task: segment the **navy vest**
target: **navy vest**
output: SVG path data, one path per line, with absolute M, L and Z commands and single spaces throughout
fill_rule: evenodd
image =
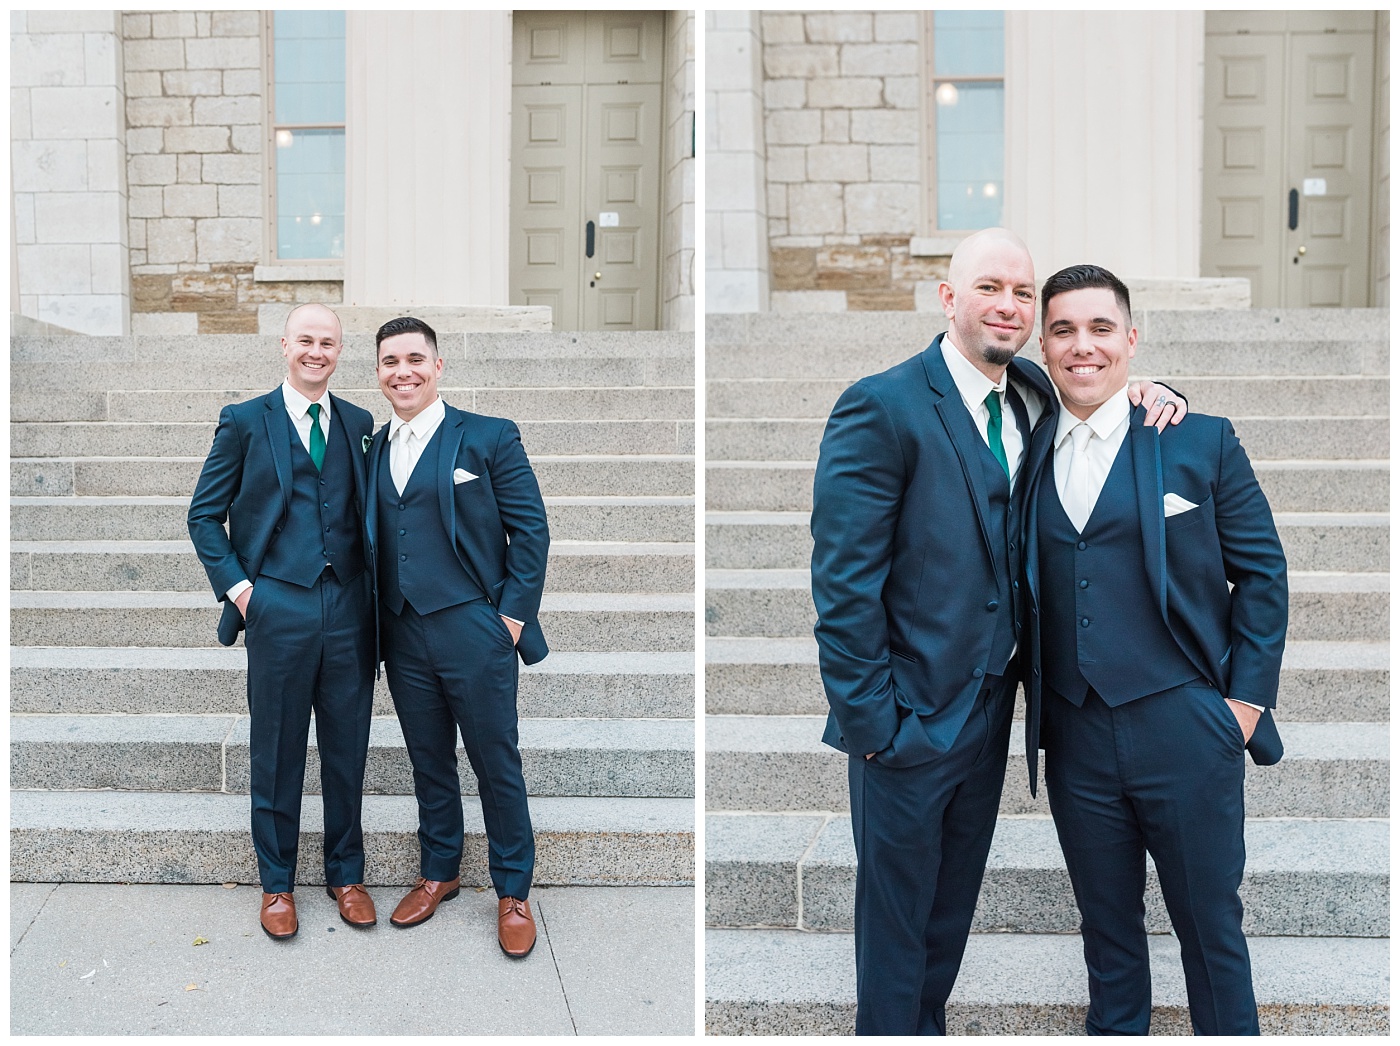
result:
M 379 590 L 382 601 L 395 615 L 400 614 L 405 602 L 422 615 L 484 597 L 485 593 L 464 569 L 442 523 L 436 470 L 444 425 L 440 424 L 422 453 L 401 496 L 395 488 L 390 469 L 390 447 L 383 453 L 378 481 Z
M 261 574 L 310 588 L 328 564 L 333 567 L 341 584 L 347 584 L 361 574 L 365 567 L 362 540 L 363 525 L 355 508 L 353 463 L 344 432 L 336 429 L 341 420 L 334 420 L 321 468 L 318 472 L 291 419 L 283 412 L 291 451 L 292 483 L 286 522 L 271 543 L 260 567 Z
M 1079 707 L 1091 685 L 1111 708 L 1189 681 L 1200 675 L 1170 633 L 1153 598 L 1146 571 L 1129 435 L 1125 438 L 1083 533 L 1077 533 L 1063 508 L 1050 463 L 1039 489 L 1038 519 L 1041 577 L 1042 658 L 1045 683 Z
M 997 584 L 997 599 L 986 608 L 995 616 L 992 621 L 993 637 L 986 669 L 988 675 L 1003 675 L 1015 648 L 1020 618 L 1018 605 L 1020 598 L 1018 579 L 1021 571 L 1021 553 L 1017 536 L 1021 533 L 1024 499 L 1022 482 L 1012 491 L 1005 472 L 985 441 L 977 436 L 974 423 L 973 429 L 978 447 L 977 466 L 982 469 L 984 486 L 988 493 L 986 520 L 991 546 Z M 1008 385 L 1007 401 L 1012 407 L 1011 422 L 1017 425 L 1023 441 L 1023 464 L 1028 460 L 1030 437 L 1028 416 L 1020 396 Z

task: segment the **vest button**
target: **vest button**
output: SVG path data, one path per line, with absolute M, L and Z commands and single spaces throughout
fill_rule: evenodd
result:
M 1013 590 L 1019 590 L 1019 582 L 1013 579 L 1012 586 Z
M 406 506 L 402 503 L 398 504 L 398 509 L 403 512 L 406 508 Z
M 999 603 L 995 600 L 991 600 L 986 605 L 986 611 L 993 612 L 998 609 Z
M 325 527 L 325 533 L 330 533 L 332 529 L 330 526 Z
M 1086 589 L 1089 587 L 1089 583 L 1087 579 L 1081 579 L 1078 586 L 1082 589 Z
M 407 557 L 406 554 L 401 554 L 399 558 L 401 562 L 406 561 Z
M 319 479 L 319 484 L 323 486 L 326 485 L 326 481 L 324 478 L 320 478 L 322 479 Z
M 983 669 L 979 667 L 974 669 L 972 673 L 973 678 L 982 678 L 984 674 Z
M 327 509 L 331 508 L 330 503 L 326 502 L 327 503 L 323 503 L 323 507 Z
M 1081 626 L 1086 628 L 1089 627 L 1090 622 L 1090 618 L 1084 617 L 1086 618 L 1082 618 L 1080 622 Z
M 398 530 L 398 534 L 403 537 L 406 533 L 406 530 L 402 528 Z
M 1016 551 L 1016 546 L 1014 541 L 1009 543 L 1009 547 L 1010 551 Z
M 1076 547 L 1080 550 L 1085 550 L 1087 547 L 1087 543 L 1083 541 L 1079 541 Z

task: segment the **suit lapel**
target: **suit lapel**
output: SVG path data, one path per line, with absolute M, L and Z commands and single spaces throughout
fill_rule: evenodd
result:
M 365 475 L 362 467 L 365 460 L 365 448 L 361 445 L 356 446 L 346 421 L 347 416 L 343 401 L 332 394 L 330 398 L 332 406 L 332 429 L 341 432 L 350 453 L 355 493 L 360 505 L 365 505 Z
M 1167 615 L 1165 545 L 1161 456 L 1159 435 L 1155 427 L 1144 425 L 1145 413 L 1140 406 L 1131 412 L 1128 436 L 1134 469 L 1138 512 L 1145 555 L 1145 566 L 1152 593 L 1164 622 L 1170 627 Z
M 994 562 L 995 558 L 986 517 L 989 500 L 980 465 L 975 459 L 977 448 L 974 442 L 980 442 L 976 428 L 942 356 L 941 345 L 944 335 L 940 335 L 923 354 L 925 369 L 930 386 L 938 395 L 935 411 L 945 428 L 959 460 L 964 477 L 973 496 L 973 503 L 979 526 L 989 558 Z
M 374 436 L 367 455 L 366 472 L 366 490 L 365 515 L 371 550 L 377 549 L 378 485 L 383 456 L 386 451 L 388 441 L 387 436 L 389 426 L 387 422 Z
M 437 480 L 442 521 L 452 548 L 456 549 L 455 522 L 456 517 L 453 476 L 459 448 L 464 434 L 464 425 L 461 412 L 444 402 L 444 418 L 442 423 L 437 465 Z
M 287 416 L 285 412 L 285 401 L 280 386 L 270 393 L 264 400 L 266 408 L 264 419 L 275 470 L 283 503 L 283 513 L 290 511 L 290 492 L 292 472 L 291 452 L 287 432 Z

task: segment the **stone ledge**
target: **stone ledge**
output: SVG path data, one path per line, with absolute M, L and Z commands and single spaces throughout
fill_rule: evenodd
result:
M 277 265 L 255 265 L 253 271 L 254 282 L 332 282 L 344 280 L 344 266 L 340 262 L 335 264 Z

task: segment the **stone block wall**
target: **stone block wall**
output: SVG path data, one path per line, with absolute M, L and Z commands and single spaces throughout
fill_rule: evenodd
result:
M 125 83 L 132 329 L 136 334 L 257 333 L 259 304 L 300 301 L 341 301 L 340 270 L 325 273 L 336 278 L 305 279 L 323 274 L 310 265 L 272 273 L 264 266 L 265 198 L 261 13 L 256 11 L 128 12 L 120 16 Z
M 912 256 L 909 249 L 919 221 L 921 84 L 919 12 L 782 12 L 762 14 L 768 228 L 774 308 L 903 310 L 916 308 L 916 285 L 945 275 L 947 258 Z
M 695 19 L 693 11 L 671 11 L 666 15 L 666 41 L 665 126 L 664 183 L 662 213 L 664 229 L 660 294 L 662 330 L 695 330 L 695 161 L 693 143 L 695 120 Z
M 129 334 L 126 169 L 122 61 L 117 15 L 112 12 L 12 11 L 10 15 L 11 97 L 11 173 L 13 238 L 11 308 L 21 315 L 67 330 L 99 335 Z

